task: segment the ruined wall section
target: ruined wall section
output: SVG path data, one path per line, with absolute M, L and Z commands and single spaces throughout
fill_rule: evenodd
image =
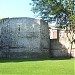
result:
M 42 33 L 41 34 L 42 30 L 46 30 L 47 26 L 46 28 L 42 26 L 46 25 L 38 19 L 28 18 L 24 17 L 26 18 L 21 17 L 23 18 L 19 17 L 21 18 L 11 18 L 5 19 L 2 25 L 1 30 L 1 47 L 0 52 L 1 50 L 0 54 L 1 52 L 2 57 L 7 57 L 12 58 L 10 57 L 15 58 L 33 58 L 44 57 L 44 54 L 42 54 L 46 52 L 48 53 L 49 48 L 47 51 L 43 51 L 42 49 L 43 47 L 42 45 L 43 44 L 44 45 L 48 46 L 46 47 L 50 46 L 47 44 L 49 43 L 45 41 L 48 39 L 43 39 L 42 37 L 47 33 Z M 41 45 L 41 43 L 42 41 L 42 43 Z M 47 56 L 48 58 L 48 55 Z
M 49 32 L 47 23 L 41 20 L 40 23 L 41 23 L 40 28 L 40 37 L 41 35 L 40 46 L 41 50 L 45 57 L 47 56 L 48 57 L 52 56 L 50 54 L 50 43 Z
M 0 22 L 0 57 L 2 57 L 2 50 L 1 39 L 1 34 L 2 22 Z
M 51 51 L 53 55 L 53 57 L 70 57 L 71 49 L 71 45 L 69 39 L 71 37 L 69 32 L 68 35 L 65 30 L 57 29 L 58 33 L 57 31 L 57 37 L 58 35 L 57 39 L 52 39 L 50 40 L 51 44 L 50 42 L 51 47 Z

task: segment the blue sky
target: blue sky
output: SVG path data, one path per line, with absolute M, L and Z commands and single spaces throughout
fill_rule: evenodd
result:
M 34 15 L 32 11 L 31 10 L 31 6 L 28 4 L 31 3 L 31 0 L 0 0 L 0 18 L 5 18 L 10 17 L 8 18 L 13 17 L 34 17 Z

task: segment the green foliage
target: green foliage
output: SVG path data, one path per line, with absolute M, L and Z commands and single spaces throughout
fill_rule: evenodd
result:
M 2 20 L 4 19 L 0 19 L 0 22 L 4 21 Z
M 0 59 L 0 75 L 74 75 L 74 69 L 75 65 L 74 67 L 75 62 L 74 64 L 75 59 L 65 59 L 67 58 L 63 59 L 64 58 L 60 59 Z
M 38 13 L 39 15 L 40 17 L 41 15 L 41 18 L 47 21 L 47 22 L 51 20 L 51 17 L 49 16 L 53 15 L 57 18 L 62 18 L 63 17 L 62 13 L 66 14 L 67 16 L 67 21 L 68 19 L 71 23 L 73 21 L 74 17 L 74 0 L 32 0 L 32 4 L 33 6 L 32 10 L 34 13 Z

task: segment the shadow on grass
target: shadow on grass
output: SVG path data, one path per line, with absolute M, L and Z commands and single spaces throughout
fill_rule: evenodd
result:
M 48 58 L 46 59 L 42 58 L 38 59 L 40 58 L 33 59 L 35 58 L 0 58 L 0 63 L 4 63 L 11 62 L 21 62 L 34 61 L 42 61 L 51 60 L 55 61 L 53 60 L 68 60 L 72 58 Z

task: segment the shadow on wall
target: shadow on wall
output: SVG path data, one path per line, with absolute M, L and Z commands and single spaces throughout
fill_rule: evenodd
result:
M 68 49 L 59 42 L 59 40 L 53 39 L 54 40 L 50 40 L 51 44 L 51 49 L 52 57 L 67 57 L 71 55 L 69 54 L 68 53 Z
M 71 45 L 68 39 L 68 37 L 64 38 L 65 37 L 59 37 L 59 34 L 57 39 L 52 39 L 50 40 L 50 44 L 51 48 L 49 49 L 51 49 L 52 57 L 71 57 L 72 55 L 71 56 L 71 51 L 72 47 L 71 49 L 72 45 L 71 47 L 72 43 Z
M 51 37 L 54 37 L 50 39 L 50 48 L 52 56 L 53 57 L 73 57 L 74 56 L 75 58 L 74 52 L 75 54 L 74 50 L 71 49 L 75 49 L 75 44 L 74 44 L 70 41 L 72 41 L 72 36 L 70 32 L 66 32 L 66 30 L 62 29 L 54 29 L 52 30 L 57 30 L 57 32 L 55 34 L 54 31 L 50 32 L 50 34 L 51 32 L 53 36 Z M 55 38 L 54 34 L 55 36 L 56 34 L 57 38 Z

